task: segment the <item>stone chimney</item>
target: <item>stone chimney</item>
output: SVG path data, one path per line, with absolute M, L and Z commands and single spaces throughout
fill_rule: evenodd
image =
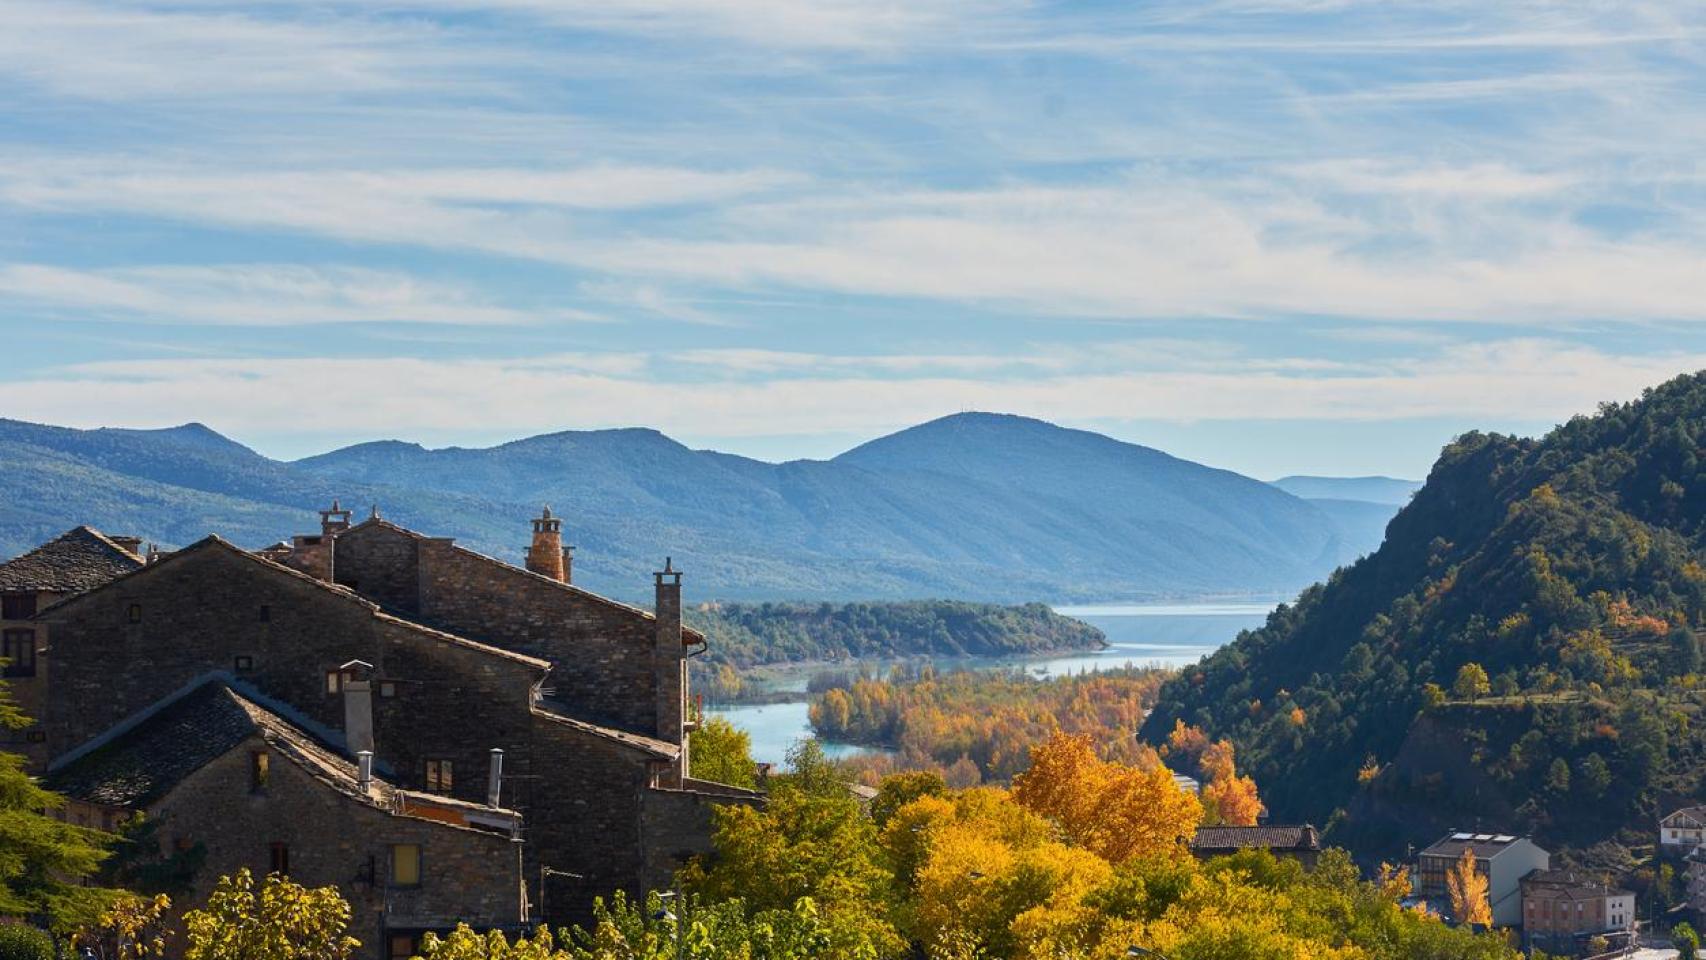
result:
M 372 753 L 375 747 L 372 707 L 372 665 L 358 660 L 353 660 L 340 666 L 339 671 L 345 710 L 344 728 L 347 750 L 358 755 L 364 751 Z
M 561 520 L 552 516 L 550 509 L 547 504 L 543 509 L 541 517 L 532 521 L 533 527 L 532 543 L 526 554 L 526 568 L 530 571 L 561 582 L 568 582 L 567 556 L 562 544 Z
M 341 508 L 339 501 L 335 498 L 329 510 L 320 511 L 323 537 L 330 537 L 349 528 L 351 524 L 351 511 Z
M 686 776 L 688 768 L 686 725 L 686 663 L 682 632 L 681 572 L 674 570 L 671 558 L 666 558 L 665 570 L 654 573 L 656 590 L 655 609 L 656 629 L 654 655 L 657 704 L 657 735 L 660 740 L 681 746 L 681 760 L 674 777 Z

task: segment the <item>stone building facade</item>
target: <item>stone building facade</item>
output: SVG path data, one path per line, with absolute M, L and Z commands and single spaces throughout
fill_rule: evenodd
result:
M 711 812 L 718 804 L 763 802 L 756 793 L 693 779 L 686 770 L 689 717 L 686 660 L 704 647 L 704 638 L 681 624 L 681 574 L 668 563 L 654 577 L 657 605 L 649 612 L 574 587 L 557 517 L 535 520 L 528 571 L 373 517 L 356 525 L 337 504 L 321 514 L 321 530 L 255 553 L 213 537 L 145 563 L 136 553 L 98 579 L 38 607 L 27 620 L 39 638 L 36 663 L 53 681 L 42 685 L 35 759 L 57 779 L 146 724 L 154 714 L 216 681 L 241 692 L 346 765 L 370 749 L 374 779 L 402 796 L 434 796 L 442 807 L 494 807 L 493 786 L 520 828 L 521 917 L 558 924 L 583 919 L 593 896 L 662 885 L 685 858 L 708 849 Z M 299 840 L 304 851 L 318 842 L 342 850 L 362 833 L 353 818 Z M 424 930 L 389 901 L 379 927 L 400 937 Z M 469 916 L 481 915 L 489 875 L 459 870 L 468 880 Z M 249 861 L 211 845 L 207 871 L 215 877 Z M 173 809 L 184 823 L 195 819 L 198 790 Z M 215 759 L 194 776 L 240 776 Z M 505 759 L 495 784 L 489 770 L 494 749 Z M 369 707 L 351 710 L 352 685 Z M 507 853 L 501 870 L 518 869 Z

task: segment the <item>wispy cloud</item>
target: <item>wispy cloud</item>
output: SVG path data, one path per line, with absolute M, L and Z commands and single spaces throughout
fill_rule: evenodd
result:
M 1337 364 L 1243 360 L 1195 370 L 1130 373 L 1054 370 L 1026 379 L 980 375 L 991 358 L 973 357 L 955 373 L 947 359 L 913 368 L 895 363 L 881 377 L 870 375 L 886 358 L 868 358 L 867 370 L 778 379 L 749 376 L 782 365 L 806 364 L 806 357 L 728 357 L 723 376 L 682 380 L 667 375 L 668 365 L 681 359 L 654 355 L 557 355 L 517 360 L 448 360 L 320 358 L 267 360 L 169 360 L 74 365 L 28 381 L 0 385 L 0 402 L 11 415 L 62 423 L 154 425 L 219 414 L 220 426 L 241 436 L 319 431 L 387 435 L 466 430 L 517 434 L 560 428 L 569 410 L 578 426 L 653 425 L 680 435 L 769 435 L 798 432 L 894 429 L 956 409 L 997 409 L 1074 422 L 1140 418 L 1176 421 L 1321 419 L 1355 421 L 1448 416 L 1560 420 L 1606 399 L 1631 396 L 1655 381 L 1706 366 L 1706 352 L 1624 356 L 1552 340 L 1514 340 L 1451 347 L 1425 358 L 1387 360 L 1348 370 Z M 271 399 L 287 388 L 297 402 L 281 406 Z M 713 357 L 689 355 L 695 365 Z M 837 360 L 811 363 L 829 369 Z
M 79 318 L 139 322 L 255 326 L 380 322 L 473 325 L 536 323 L 545 320 L 600 320 L 597 315 L 573 310 L 553 309 L 532 313 L 487 303 L 467 288 L 398 273 L 347 267 L 310 268 L 296 265 L 184 266 L 77 270 L 37 264 L 0 264 L 0 304 L 10 303 L 14 309 L 37 308 Z

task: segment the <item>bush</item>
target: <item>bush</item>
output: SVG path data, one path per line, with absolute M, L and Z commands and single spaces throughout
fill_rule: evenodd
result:
M 49 934 L 34 927 L 12 924 L 0 925 L 0 960 L 55 960 L 54 942 Z

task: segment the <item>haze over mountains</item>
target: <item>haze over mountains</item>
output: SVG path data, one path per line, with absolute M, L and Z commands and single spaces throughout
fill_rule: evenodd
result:
M 197 423 L 164 430 L 76 430 L 0 419 L 0 556 L 20 552 L 80 522 L 177 546 L 215 532 L 251 548 L 311 529 L 317 511 L 336 497 L 354 509 L 377 503 L 387 518 L 507 559 L 518 560 L 542 502 L 566 518 L 566 537 L 577 545 L 576 581 L 617 596 L 642 597 L 665 554 L 689 572 L 696 596 L 735 599 L 953 597 L 1009 601 L 1107 600 L 1236 594 L 1287 595 L 1374 546 L 1396 505 L 1365 498 L 1391 495 L 1390 484 L 1312 479 L 1299 498 L 1276 486 L 1096 434 L 1015 416 L 961 413 L 863 444 L 831 460 L 772 463 L 688 448 L 649 428 L 554 433 L 481 449 L 430 449 L 397 440 L 364 443 L 291 463 L 273 461 Z

